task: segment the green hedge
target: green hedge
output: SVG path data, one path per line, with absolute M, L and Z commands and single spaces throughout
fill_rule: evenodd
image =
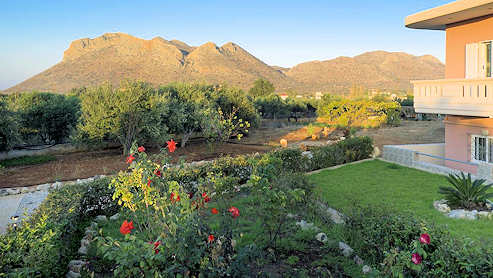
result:
M 31 217 L 21 223 L 17 230 L 10 229 L 4 234 L 0 236 L 0 277 L 7 275 L 17 277 L 63 277 L 67 271 L 68 262 L 73 259 L 80 245 L 80 241 L 83 236 L 84 230 L 92 216 L 102 214 L 113 214 L 119 209 L 112 200 L 112 191 L 108 188 L 109 179 L 104 178 L 90 183 L 67 185 L 51 191 L 47 198 L 40 206 Z

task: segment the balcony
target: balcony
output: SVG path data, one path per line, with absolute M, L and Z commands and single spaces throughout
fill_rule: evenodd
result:
M 417 113 L 431 113 L 468 116 L 487 117 L 493 117 L 493 78 L 485 78 L 483 79 L 447 79 L 410 81 L 414 86 L 414 107 Z

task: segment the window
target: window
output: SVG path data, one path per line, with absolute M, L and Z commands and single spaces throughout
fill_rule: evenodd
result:
M 493 73 L 492 64 L 492 41 L 482 41 L 484 42 L 472 43 L 466 44 L 465 55 L 466 53 L 465 62 L 465 68 L 466 78 L 479 78 L 492 77 Z
M 481 161 L 493 163 L 493 137 L 482 136 L 478 135 L 472 135 L 471 138 L 471 160 L 474 161 Z

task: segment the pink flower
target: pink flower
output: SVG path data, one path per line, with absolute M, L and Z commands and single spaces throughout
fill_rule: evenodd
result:
M 218 214 L 218 210 L 216 208 L 212 208 L 211 211 L 212 214 Z
M 161 177 L 162 176 L 161 171 L 156 169 L 154 172 L 155 175 L 159 177 Z
M 150 242 L 148 243 L 153 245 L 153 247 L 155 254 L 158 254 L 159 252 L 159 246 L 161 245 L 161 241 L 158 241 L 154 242 Z
M 417 265 L 421 263 L 422 261 L 422 257 L 417 253 L 413 253 L 412 256 L 412 262 Z
M 214 237 L 213 235 L 209 235 L 208 238 L 208 242 L 211 243 L 213 242 L 215 238 Z
M 202 196 L 205 202 L 206 203 L 207 203 L 211 200 L 210 199 L 207 194 L 208 193 L 203 192 L 205 193 L 202 193 Z
M 142 152 L 140 153 L 145 152 L 145 147 L 144 146 L 140 146 L 139 148 L 138 146 L 138 150 L 137 148 L 138 152 Z
M 180 201 L 180 197 L 179 194 L 172 192 L 170 196 L 170 200 L 173 202 Z
M 152 182 L 152 181 L 153 180 L 149 179 L 148 178 L 147 185 L 149 188 L 150 186 Z
M 421 234 L 419 239 L 421 243 L 426 244 L 426 245 L 429 244 L 431 239 L 430 238 L 429 234 L 425 233 L 424 233 L 422 234 Z
M 237 208 L 233 206 L 228 210 L 230 212 L 233 218 L 235 218 L 239 216 L 240 215 L 239 212 L 238 208 Z

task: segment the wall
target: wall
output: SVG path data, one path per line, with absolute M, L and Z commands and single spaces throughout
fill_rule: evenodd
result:
M 454 78 L 465 78 L 465 46 L 467 43 L 478 42 L 488 40 L 493 40 L 493 16 L 483 17 L 478 19 L 470 20 L 460 23 L 448 26 L 446 30 L 446 68 L 445 75 L 447 79 Z
M 462 161 L 471 161 L 471 135 L 483 135 L 486 130 L 489 136 L 493 136 L 493 119 L 489 118 L 464 117 L 462 116 L 447 116 L 444 121 L 445 127 L 445 157 Z M 474 167 L 449 161 L 447 161 L 444 165 L 464 171 L 470 171 Z

